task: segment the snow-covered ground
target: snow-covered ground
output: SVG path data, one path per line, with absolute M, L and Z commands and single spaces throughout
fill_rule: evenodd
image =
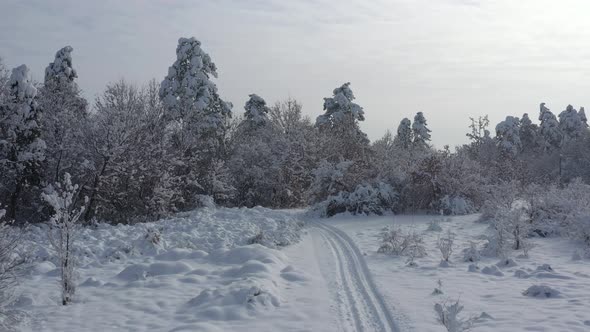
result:
M 79 235 L 79 283 L 74 304 L 61 307 L 55 264 L 43 228 L 32 228 L 26 237 L 35 260 L 31 273 L 21 281 L 18 300 L 12 309 L 22 311 L 20 330 L 29 331 L 382 331 L 445 331 L 437 321 L 433 307 L 436 302 L 459 298 L 465 306 L 464 317 L 490 315 L 474 322 L 473 331 L 590 331 L 590 266 L 588 260 L 572 260 L 575 245 L 564 239 L 534 239 L 529 258 L 512 257 L 515 264 L 502 264 L 498 258 L 482 258 L 475 272 L 468 272 L 470 263 L 463 262 L 462 249 L 486 232 L 486 225 L 475 223 L 476 216 L 454 217 L 440 224 L 445 232 L 449 228 L 455 235 L 455 250 L 449 267 L 439 267 L 440 257 L 436 244 L 440 232 L 425 231 L 433 216 L 339 217 L 315 220 L 298 211 L 274 211 L 266 209 L 214 209 L 207 208 L 153 223 L 85 228 Z M 423 234 L 428 256 L 416 259 L 417 266 L 406 266 L 406 259 L 377 252 L 382 228 L 394 224 Z M 543 298 L 526 296 L 522 293 L 532 285 L 549 286 L 560 293 L 555 297 Z M 431 295 L 440 278 L 443 295 Z
M 511 257 L 515 264 L 505 264 L 498 258 L 483 258 L 478 263 L 479 271 L 468 272 L 470 263 L 463 262 L 463 249 L 469 247 L 469 241 L 478 241 L 488 228 L 485 224 L 475 223 L 477 215 L 450 218 L 448 222 L 441 222 L 442 232 L 426 231 L 429 222 L 437 217 L 427 216 L 341 217 L 327 221 L 332 225 L 346 232 L 354 241 L 365 256 L 366 261 L 378 287 L 386 301 L 401 319 L 400 324 L 413 331 L 445 331 L 437 321 L 433 307 L 436 302 L 442 302 L 448 298 L 455 301 L 458 297 L 464 306 L 463 318 L 478 317 L 485 311 L 491 318 L 476 319 L 472 331 L 590 331 L 590 261 L 571 259 L 577 247 L 569 240 L 561 238 L 532 239 L 534 246 L 529 253 L 529 258 L 523 258 L 518 251 Z M 428 256 L 416 259 L 417 267 L 407 266 L 405 257 L 397 257 L 376 253 L 380 243 L 380 234 L 383 227 L 395 224 L 403 229 L 423 233 Z M 439 235 L 443 236 L 448 228 L 455 234 L 455 248 L 449 267 L 440 267 L 441 256 L 436 244 Z M 556 298 L 539 298 L 523 296 L 523 292 L 533 285 L 547 285 L 561 293 Z M 443 295 L 431 295 L 440 278 L 442 282 Z

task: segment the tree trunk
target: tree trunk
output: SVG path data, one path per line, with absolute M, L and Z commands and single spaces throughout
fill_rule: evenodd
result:
M 96 174 L 93 185 L 92 189 L 88 203 L 88 206 L 84 215 L 84 221 L 88 221 L 93 217 L 94 213 L 94 205 L 96 193 L 100 184 L 100 180 L 106 169 L 108 162 L 109 158 L 105 158 L 100 172 Z

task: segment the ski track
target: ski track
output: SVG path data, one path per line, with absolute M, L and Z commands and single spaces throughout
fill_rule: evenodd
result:
M 312 223 L 331 249 L 336 260 L 337 274 L 342 292 L 338 292 L 341 303 L 345 304 L 344 313 L 351 321 L 356 331 L 400 331 L 387 305 L 375 285 L 362 254 L 350 238 L 342 231 L 332 226 L 317 221 Z

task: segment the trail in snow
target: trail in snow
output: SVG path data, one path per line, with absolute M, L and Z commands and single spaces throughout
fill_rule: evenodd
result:
M 340 315 L 351 323 L 350 328 L 355 331 L 399 331 L 391 312 L 375 285 L 362 254 L 350 238 L 342 231 L 329 225 L 317 221 L 312 223 L 313 231 L 317 231 L 330 249 L 335 259 L 336 270 L 336 284 Z

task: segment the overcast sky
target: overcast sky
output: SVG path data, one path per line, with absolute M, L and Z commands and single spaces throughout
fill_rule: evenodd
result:
M 366 119 L 362 126 L 372 140 L 381 137 L 387 129 L 395 130 L 401 119 L 423 111 L 433 132 L 433 141 L 437 147 L 465 143 L 469 116 L 489 114 L 494 124 L 510 113 L 519 116 L 528 111 L 536 120 L 539 102 L 545 102 L 557 113 L 570 103 L 577 107 L 590 104 L 590 1 L 584 0 L 339 0 L 160 0 L 156 1 L 122 0 L 83 1 L 77 0 L 0 0 L 0 55 L 10 67 L 25 63 L 31 68 L 36 79 L 42 80 L 45 68 L 59 48 L 70 44 L 74 49 L 74 67 L 78 70 L 80 87 L 90 99 L 101 92 L 107 83 L 123 78 L 139 84 L 155 77 L 160 82 L 174 60 L 178 38 L 194 36 L 199 39 L 219 69 L 218 87 L 223 98 L 233 103 L 235 112 L 242 112 L 248 94 L 257 93 L 270 103 L 291 96 L 303 103 L 305 113 L 314 118 L 322 112 L 323 98 L 330 96 L 333 89 L 349 81 L 360 105 L 365 109 Z

